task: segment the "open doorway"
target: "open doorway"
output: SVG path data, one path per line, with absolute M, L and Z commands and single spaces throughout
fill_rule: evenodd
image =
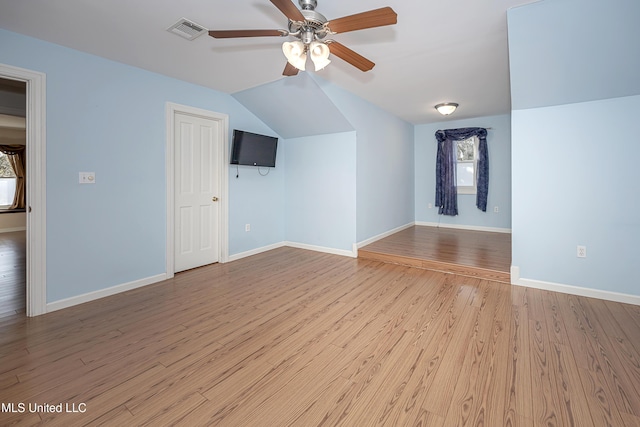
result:
M 13 314 L 26 314 L 26 201 L 24 184 L 26 161 L 26 119 L 27 109 L 26 82 L 0 78 L 0 317 Z
M 26 302 L 25 312 L 27 316 L 36 316 L 47 312 L 46 287 L 46 159 L 45 155 L 46 135 L 46 74 L 4 64 L 0 64 L 0 79 L 12 81 L 8 84 L 22 83 L 26 86 L 25 117 L 26 147 L 26 164 L 24 182 L 26 197 L 25 209 L 26 225 L 26 239 L 24 245 L 26 249 L 26 297 L 21 299 Z

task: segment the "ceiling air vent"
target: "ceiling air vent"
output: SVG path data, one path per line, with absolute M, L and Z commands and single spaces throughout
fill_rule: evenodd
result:
M 172 33 L 182 37 L 188 40 L 193 40 L 201 35 L 206 33 L 207 29 L 200 25 L 196 23 L 185 18 L 181 18 L 180 20 L 166 30 Z

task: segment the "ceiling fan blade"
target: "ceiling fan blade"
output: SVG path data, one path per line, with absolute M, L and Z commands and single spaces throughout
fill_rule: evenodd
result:
M 333 54 L 354 66 L 364 72 L 371 70 L 376 64 L 362 56 L 354 51 L 350 49 L 338 42 L 334 41 L 327 41 L 330 51 Z
M 305 21 L 304 15 L 300 11 L 291 0 L 270 0 L 287 18 L 293 21 Z
M 377 9 L 352 15 L 332 20 L 329 21 L 327 25 L 333 33 L 341 33 L 358 30 L 383 26 L 392 25 L 397 23 L 397 13 L 390 7 L 386 7 Z
M 293 76 L 297 75 L 299 70 L 288 62 L 287 62 L 284 70 L 283 73 L 284 76 Z
M 229 38 L 252 37 L 279 36 L 286 36 L 289 34 L 288 31 L 282 30 L 210 30 L 209 33 L 210 36 L 216 38 Z

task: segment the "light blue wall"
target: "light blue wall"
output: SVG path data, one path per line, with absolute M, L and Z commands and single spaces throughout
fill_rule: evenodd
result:
M 346 132 L 354 130 L 351 125 L 318 85 L 308 72 L 300 72 L 294 77 L 284 77 L 275 81 L 232 94 L 232 96 L 248 109 L 263 120 L 267 125 L 281 136 L 286 139 Z
M 634 131 L 640 112 L 640 96 L 628 97 L 513 112 L 513 238 L 512 265 L 520 267 L 520 277 L 636 295 L 640 295 L 637 277 L 637 263 L 640 258 L 640 197 L 637 160 L 638 140 Z M 576 245 L 586 245 L 588 258 L 576 258 Z
M 229 95 L 0 29 L 0 63 L 46 73 L 47 167 L 47 301 L 51 302 L 164 273 L 166 240 L 165 189 L 165 107 L 167 101 L 229 114 L 229 129 L 238 128 L 260 133 L 274 133 Z M 241 178 L 235 181 L 235 169 L 230 170 L 230 254 L 282 241 L 284 226 L 281 217 L 283 210 L 283 168 L 280 163 L 267 177 L 256 178 L 251 171 L 241 171 Z M 96 185 L 78 185 L 78 171 L 95 171 Z M 244 222 L 253 223 L 250 240 L 244 231 Z
M 356 149 L 357 233 L 357 241 L 361 242 L 365 240 L 414 221 L 414 126 L 394 116 L 374 105 L 338 87 L 316 78 L 324 90 L 356 130 L 357 145 Z
M 178 103 L 229 115 L 229 142 L 233 128 L 276 136 L 275 132 L 231 96 L 209 89 L 0 29 L 0 63 L 46 73 L 47 83 L 47 302 L 53 302 L 165 273 L 165 182 L 166 102 Z M 263 177 L 252 167 L 229 167 L 229 254 L 234 255 L 286 241 L 350 251 L 353 243 L 413 221 L 413 126 L 326 82 L 321 82 L 323 89 L 357 131 L 285 140 L 281 138 L 276 167 Z M 78 171 L 95 171 L 97 184 L 83 187 L 77 183 Z M 245 224 L 251 224 L 251 232 L 245 232 Z M 285 163 L 289 156 L 292 160 L 289 169 Z
M 351 251 L 356 237 L 356 136 L 354 131 L 336 134 L 289 139 L 284 142 L 286 162 L 285 173 L 285 236 L 287 241 L 328 248 Z
M 462 120 L 451 120 L 444 122 L 416 126 L 415 135 L 415 218 L 417 222 L 424 222 L 488 228 L 511 229 L 511 127 L 510 114 Z M 467 127 L 489 127 L 487 139 L 490 166 L 487 211 L 483 212 L 476 207 L 476 195 L 458 195 L 459 216 L 438 215 L 438 210 L 434 207 L 435 197 L 435 176 L 437 145 L 435 134 L 436 130 L 462 128 Z M 494 213 L 494 206 L 499 207 L 499 213 Z
M 356 98 L 350 104 L 351 114 L 358 130 L 357 149 L 357 211 L 358 217 L 357 238 L 360 242 L 395 228 L 414 222 L 414 169 L 413 154 L 414 126 L 409 124 L 362 100 Z
M 508 10 L 508 26 L 512 109 L 523 109 L 572 103 L 634 95 L 640 95 L 640 79 L 637 74 L 640 69 L 640 29 L 638 25 L 640 14 L 640 0 L 545 0 Z
M 229 254 L 233 255 L 259 248 L 283 241 L 284 233 L 284 220 L 283 216 L 284 198 L 285 156 L 283 146 L 284 139 L 279 139 L 275 168 L 258 168 L 250 166 L 242 166 L 230 165 L 229 182 Z M 275 136 L 274 132 L 268 129 L 256 128 L 250 125 L 244 126 L 237 125 L 238 129 Z M 250 232 L 245 231 L 246 224 L 250 224 Z
M 636 77 L 640 59 L 640 29 L 635 22 L 640 14 L 640 3 L 634 0 L 615 0 L 608 2 L 593 0 L 548 0 L 508 11 L 508 18 L 512 92 L 512 187 L 513 197 L 512 232 L 512 265 L 520 268 L 520 278 L 636 295 L 640 295 L 635 265 L 640 257 L 637 242 L 640 238 L 640 201 L 637 182 L 635 127 L 640 113 L 640 80 Z M 587 258 L 579 259 L 576 255 L 577 244 L 587 246 Z

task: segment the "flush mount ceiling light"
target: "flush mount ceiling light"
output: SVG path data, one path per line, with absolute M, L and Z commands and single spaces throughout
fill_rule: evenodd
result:
M 459 105 L 456 103 L 441 103 L 436 105 L 435 104 L 435 108 L 440 114 L 445 115 L 449 115 L 453 113 Z

